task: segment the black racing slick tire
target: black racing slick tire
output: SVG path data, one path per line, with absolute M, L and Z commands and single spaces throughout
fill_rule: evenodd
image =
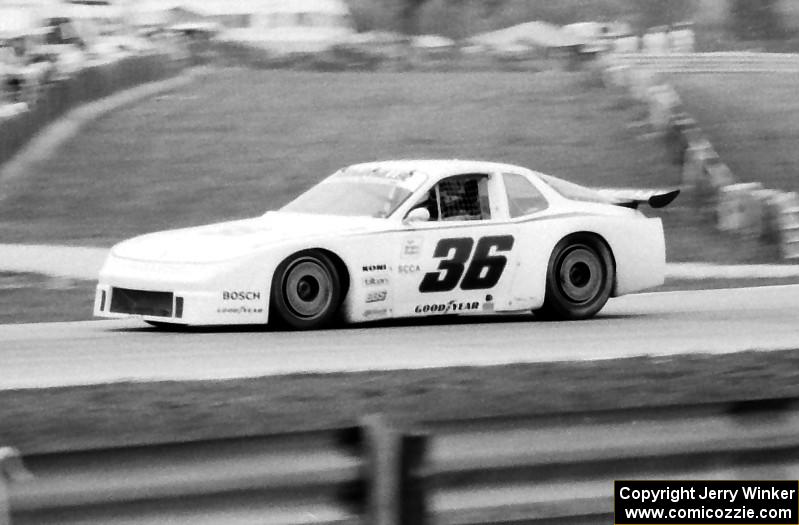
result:
M 327 326 L 336 318 L 342 299 L 341 279 L 335 266 L 328 256 L 318 251 L 304 251 L 293 255 L 280 264 L 274 274 L 271 289 L 270 324 L 297 330 L 308 330 Z
M 538 318 L 557 320 L 578 320 L 590 318 L 600 311 L 610 297 L 615 278 L 615 265 L 609 249 L 601 239 L 594 235 L 583 233 L 577 233 L 564 238 L 555 246 L 548 263 L 545 298 L 543 306 L 534 312 Z

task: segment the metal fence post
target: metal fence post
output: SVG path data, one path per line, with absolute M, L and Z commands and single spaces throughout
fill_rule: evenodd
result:
M 400 463 L 399 467 L 400 503 L 400 525 L 426 525 L 428 521 L 427 494 L 427 477 L 426 466 L 429 435 L 417 432 L 402 435 L 400 439 L 399 450 Z
M 399 518 L 400 507 L 399 502 L 399 437 L 395 429 L 391 427 L 383 415 L 375 414 L 364 417 L 363 424 L 365 435 L 367 456 L 366 463 L 369 469 L 368 476 L 366 511 L 366 523 L 373 525 L 400 525 Z
M 381 415 L 369 415 L 362 421 L 365 432 L 368 473 L 368 484 L 366 490 L 366 523 L 373 525 L 425 525 L 427 521 L 426 489 L 424 469 L 426 458 L 428 436 L 417 432 L 404 434 Z
M 22 462 L 20 454 L 16 449 L 9 447 L 0 447 L 0 525 L 11 525 L 11 512 L 8 492 L 9 494 L 8 486 L 10 482 L 23 481 L 30 478 L 31 474 L 26 470 Z

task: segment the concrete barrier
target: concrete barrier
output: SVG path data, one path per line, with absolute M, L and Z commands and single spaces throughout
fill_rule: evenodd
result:
M 708 165 L 720 162 L 718 154 L 709 142 L 705 140 L 689 143 L 684 155 L 684 160 L 682 172 L 682 185 L 686 190 L 694 192 L 698 191 L 702 185 L 703 181 L 706 177 L 706 170 Z
M 628 75 L 630 92 L 634 99 L 642 102 L 646 102 L 649 88 L 657 84 L 657 74 L 650 70 L 635 68 L 630 68 Z
M 698 193 L 705 203 L 715 204 L 718 200 L 721 189 L 727 186 L 735 184 L 735 178 L 732 172 L 726 164 L 719 160 L 716 162 L 709 162 L 704 165 L 703 175 L 698 188 Z
M 670 50 L 674 53 L 693 53 L 695 50 L 695 32 L 689 27 L 678 27 L 669 32 L 670 40 Z
M 640 51 L 641 45 L 640 37 L 636 35 L 621 36 L 613 41 L 613 51 L 617 53 L 636 53 Z
M 662 84 L 649 87 L 647 91 L 647 100 L 649 111 L 649 120 L 653 130 L 657 132 L 665 133 L 675 115 L 681 112 L 681 102 L 680 98 L 672 86 L 668 84 Z
M 702 129 L 699 126 L 697 121 L 690 115 L 684 113 L 679 115 L 675 116 L 675 123 L 681 135 L 682 139 L 686 146 L 703 142 L 707 140 Z
M 762 221 L 760 235 L 761 239 L 767 243 L 776 245 L 779 241 L 779 212 L 775 202 L 782 192 L 772 189 L 761 189 L 753 192 L 755 198 L 759 200 L 762 211 Z
M 683 166 L 685 161 L 686 150 L 693 144 L 701 143 L 702 137 L 702 132 L 697 123 L 691 116 L 683 112 L 675 112 L 671 116 L 665 135 L 666 146 L 672 163 L 676 165 Z
M 630 69 L 629 66 L 623 65 L 611 65 L 603 69 L 603 82 L 606 87 L 615 88 L 627 88 L 630 83 L 629 77 L 630 73 Z
M 777 223 L 779 235 L 779 240 L 780 250 L 783 258 L 788 259 L 794 259 L 799 258 L 799 195 L 795 192 L 781 192 L 774 200 L 775 212 L 777 216 Z
M 670 50 L 670 40 L 667 32 L 662 28 L 654 28 L 643 36 L 643 52 L 651 54 L 659 54 L 668 53 Z
M 749 236 L 760 237 L 763 230 L 763 204 L 756 192 L 763 190 L 761 183 L 736 183 L 719 188 L 717 196 L 716 216 L 717 220 L 716 225 L 718 230 Z

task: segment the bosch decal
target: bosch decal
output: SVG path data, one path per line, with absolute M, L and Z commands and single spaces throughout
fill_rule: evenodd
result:
M 261 293 L 257 291 L 222 291 L 222 299 L 226 301 L 252 301 L 261 299 Z

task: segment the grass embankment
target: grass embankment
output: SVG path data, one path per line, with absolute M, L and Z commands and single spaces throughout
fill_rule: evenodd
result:
M 340 166 L 365 160 L 416 157 L 473 158 L 497 160 L 521 164 L 587 184 L 605 186 L 667 186 L 679 183 L 679 171 L 669 163 L 659 140 L 642 138 L 640 127 L 628 126 L 640 117 L 640 110 L 615 94 L 589 83 L 583 75 L 558 73 L 418 73 L 338 74 L 227 70 L 179 93 L 158 97 L 99 120 L 66 145 L 59 154 L 16 183 L 0 210 L 0 234 L 6 242 L 43 242 L 107 246 L 123 238 L 143 232 L 255 215 L 279 206 Z M 705 249 L 718 254 L 717 261 L 734 262 L 748 259 L 684 213 L 679 200 L 665 217 L 669 230 L 671 260 L 701 260 Z M 687 231 L 687 241 L 681 241 L 675 228 Z

